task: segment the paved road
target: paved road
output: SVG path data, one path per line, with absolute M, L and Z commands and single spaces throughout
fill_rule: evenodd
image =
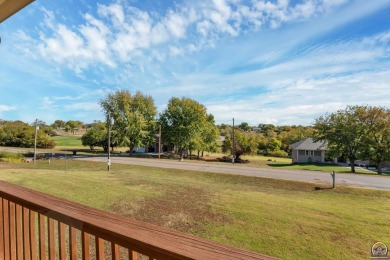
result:
M 193 162 L 187 161 L 182 162 L 170 160 L 165 160 L 137 158 L 117 157 L 112 157 L 112 162 L 113 164 L 117 163 L 165 168 L 176 169 L 190 170 L 206 172 L 220 173 L 261 177 L 301 181 L 320 183 L 327 183 L 331 186 L 332 180 L 330 173 L 314 171 L 306 171 L 286 170 L 263 168 L 246 167 L 241 165 L 225 164 L 227 165 L 218 164 Z M 354 174 L 336 174 L 336 185 L 344 185 L 386 190 L 390 190 L 390 177 L 382 176 Z M 77 158 L 81 160 L 107 161 L 108 158 L 96 157 L 94 158 Z

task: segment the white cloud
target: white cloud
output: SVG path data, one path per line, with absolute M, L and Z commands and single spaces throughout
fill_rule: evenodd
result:
M 0 104 L 0 113 L 2 112 L 6 112 L 11 111 L 16 109 L 16 108 L 12 106 L 4 105 Z
M 89 13 L 83 14 L 84 23 L 73 26 L 67 26 L 56 21 L 55 13 L 42 7 L 43 20 L 38 47 L 39 52 L 42 57 L 60 65 L 66 66 L 79 74 L 91 67 L 107 66 L 112 68 L 123 62 L 133 61 L 142 56 L 155 52 L 168 52 L 178 44 L 192 48 L 181 48 L 182 51 L 191 52 L 214 46 L 218 39 L 237 36 L 248 31 L 255 31 L 266 27 L 277 28 L 285 23 L 309 19 L 326 11 L 346 3 L 346 0 L 306 0 L 296 3 L 285 0 L 279 0 L 275 2 L 259 0 L 248 2 L 232 0 L 213 0 L 212 2 L 200 1 L 179 4 L 167 9 L 165 13 L 160 14 L 144 11 L 120 1 L 109 5 L 98 4 L 96 15 Z M 170 51 L 173 56 L 178 54 Z M 155 58 L 162 59 L 161 55 Z
M 64 107 L 66 110 L 77 111 L 101 111 L 101 108 L 99 104 L 95 101 L 93 102 L 84 102 L 69 104 L 64 106 Z

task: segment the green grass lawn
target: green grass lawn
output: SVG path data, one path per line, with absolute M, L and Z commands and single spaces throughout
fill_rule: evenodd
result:
M 16 164 L 0 162 L 0 179 L 108 211 L 142 220 L 253 251 L 286 259 L 369 259 L 370 246 L 378 240 L 390 245 L 390 227 L 389 223 L 390 209 L 390 192 L 338 186 L 335 190 L 315 190 L 315 184 L 240 176 L 114 164 L 111 173 L 107 173 L 105 163 L 64 160 L 53 160 L 50 165 L 46 160 L 35 164 Z
M 56 136 L 52 137 L 56 144 L 56 148 L 62 148 L 71 147 L 84 148 L 84 147 L 81 142 L 81 137 L 79 136 L 75 136 L 69 135 L 67 136 Z

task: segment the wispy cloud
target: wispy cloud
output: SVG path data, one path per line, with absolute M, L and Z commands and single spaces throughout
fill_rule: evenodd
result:
M 82 102 L 78 103 L 75 103 L 63 106 L 67 110 L 75 111 L 73 110 L 80 111 L 100 111 L 101 109 L 100 105 L 98 103 L 94 102 Z
M 390 0 L 308 0 L 296 1 L 282 0 L 268 1 L 262 0 L 240 1 L 235 0 L 193 1 L 181 2 L 165 7 L 159 12 L 142 7 L 143 1 L 133 2 L 119 0 L 92 6 L 64 18 L 54 8 L 40 7 L 39 25 L 30 30 L 20 29 L 14 32 L 15 39 L 12 44 L 2 46 L 0 64 L 6 64 L 8 70 L 0 71 L 0 86 L 6 93 L 1 97 L 7 100 L 12 89 L 27 89 L 19 92 L 19 99 L 28 100 L 40 105 L 42 113 L 49 119 L 58 119 L 52 114 L 61 114 L 87 121 L 101 118 L 101 110 L 97 102 L 111 90 L 125 88 L 134 91 L 140 90 L 153 96 L 159 109 L 163 109 L 169 98 L 173 96 L 188 96 L 205 104 L 219 122 L 229 121 L 234 116 L 237 121 L 246 121 L 252 124 L 268 122 L 278 124 L 311 124 L 315 116 L 342 108 L 349 104 L 377 104 L 390 106 L 388 95 L 390 87 L 390 28 L 382 24 L 379 30 L 366 32 L 366 27 L 355 32 L 354 22 L 364 18 L 390 5 Z
M 15 109 L 16 108 L 12 106 L 4 105 L 0 104 L 0 113 L 3 112 L 5 112 L 10 111 Z
M 179 4 L 167 10 L 165 14 L 158 14 L 141 10 L 121 1 L 106 5 L 98 3 L 96 14 L 84 13 L 83 17 L 84 23 L 72 27 L 58 21 L 53 12 L 42 7 L 43 19 L 41 25 L 40 37 L 37 44 L 38 52 L 42 57 L 55 63 L 64 65 L 72 69 L 77 73 L 81 73 L 91 66 L 106 66 L 114 69 L 119 63 L 132 61 L 138 56 L 146 54 L 151 58 L 155 53 L 156 59 L 164 58 L 160 53 L 166 53 L 174 56 L 184 52 L 188 53 L 200 50 L 205 47 L 215 46 L 216 40 L 225 37 L 235 37 L 248 32 L 255 32 L 263 28 L 277 28 L 283 24 L 298 21 L 302 21 L 327 12 L 338 6 L 342 6 L 348 1 L 308 0 L 297 3 L 286 1 L 258 1 L 244 2 L 232 0 L 213 0 Z M 20 38 L 32 40 L 25 32 L 18 32 Z

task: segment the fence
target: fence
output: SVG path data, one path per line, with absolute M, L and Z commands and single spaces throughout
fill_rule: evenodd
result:
M 38 259 L 42 260 L 53 259 L 147 259 L 275 259 L 271 257 L 250 252 L 150 224 L 95 209 L 42 193 L 0 181 L 0 259 Z

